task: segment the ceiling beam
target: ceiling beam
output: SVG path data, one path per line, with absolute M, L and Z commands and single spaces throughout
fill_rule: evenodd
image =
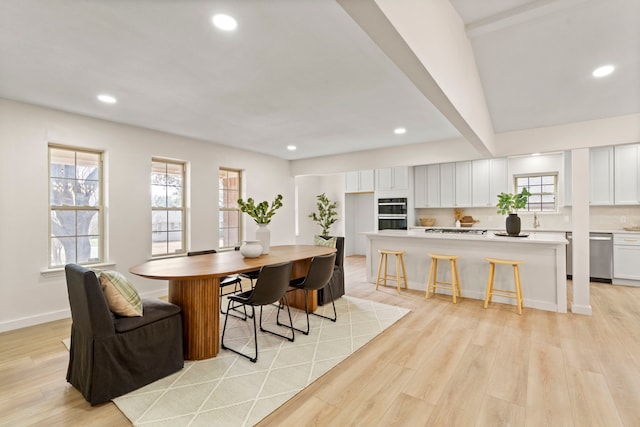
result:
M 466 28 L 468 36 L 473 37 L 491 32 L 528 21 L 543 16 L 576 6 L 577 4 L 582 3 L 587 0 L 536 0 L 501 12 L 467 24 Z
M 426 2 L 422 0 L 337 0 L 342 7 L 382 50 L 476 150 L 484 157 L 493 155 L 494 133 L 471 46 L 465 31 L 464 23 L 447 0 L 435 0 Z

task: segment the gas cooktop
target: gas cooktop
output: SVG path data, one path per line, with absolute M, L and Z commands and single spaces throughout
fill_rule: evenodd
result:
M 484 235 L 488 232 L 484 229 L 462 228 L 426 228 L 425 231 L 426 233 L 445 234 L 463 234 Z

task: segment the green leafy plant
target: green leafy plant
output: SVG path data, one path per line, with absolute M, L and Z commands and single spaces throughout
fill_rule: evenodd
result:
M 310 213 L 308 217 L 322 227 L 322 236 L 329 236 L 329 228 L 337 221 L 336 202 L 331 202 L 324 193 L 321 194 L 316 196 L 317 198 L 317 212 Z
M 271 218 L 275 215 L 276 210 L 283 206 L 282 201 L 283 196 L 279 193 L 270 206 L 267 201 L 263 201 L 255 205 L 253 198 L 248 198 L 246 202 L 240 199 L 237 202 L 242 213 L 246 213 L 258 224 L 268 224 L 271 222 Z
M 516 194 L 510 193 L 503 193 L 498 194 L 498 202 L 495 206 L 498 208 L 497 212 L 503 215 L 510 214 L 514 213 L 517 214 L 518 209 L 523 209 L 527 205 L 528 198 L 531 194 L 526 187 L 523 187 L 522 191 Z

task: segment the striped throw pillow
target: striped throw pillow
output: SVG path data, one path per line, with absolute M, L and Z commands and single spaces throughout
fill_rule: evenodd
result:
M 122 316 L 133 317 L 139 317 L 143 315 L 143 311 L 141 299 L 135 288 L 121 273 L 110 270 L 104 270 L 97 273 L 110 310 L 114 313 Z

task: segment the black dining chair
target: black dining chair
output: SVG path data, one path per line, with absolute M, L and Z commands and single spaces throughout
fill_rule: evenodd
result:
M 338 319 L 331 287 L 327 286 L 333 274 L 336 255 L 337 254 L 333 253 L 328 255 L 313 257 L 306 277 L 299 279 L 290 282 L 291 291 L 298 290 L 304 291 L 304 295 L 306 319 L 307 327 L 305 331 L 294 327 L 294 329 L 306 335 L 310 333 L 310 327 L 309 314 L 324 318 L 334 322 Z M 326 316 L 309 311 L 308 306 L 308 295 L 309 291 L 324 289 L 328 289 L 334 313 L 333 317 Z M 278 308 L 277 323 L 279 323 L 280 308 Z
M 255 287 L 251 290 L 228 296 L 228 306 L 222 333 L 221 343 L 221 347 L 247 358 L 254 363 L 258 360 L 258 346 L 255 307 L 260 307 L 260 312 L 259 327 L 262 332 L 267 332 L 294 342 L 295 334 L 291 320 L 291 315 L 286 295 L 286 292 L 289 285 L 292 267 L 292 261 L 287 262 L 264 266 L 261 269 L 255 284 Z M 228 347 L 225 344 L 225 335 L 231 304 L 239 304 L 251 307 L 253 323 L 254 335 L 255 357 L 249 355 Z M 275 303 L 280 301 L 282 306 L 286 306 L 289 315 L 290 325 L 277 324 L 291 329 L 291 337 L 264 328 L 262 322 L 263 306 Z
M 253 270 L 245 272 L 239 273 L 239 277 L 247 279 L 249 280 L 251 284 L 251 288 L 253 289 L 255 280 L 257 280 L 257 278 L 260 272 L 260 269 L 255 269 L 257 270 Z M 235 246 L 234 250 L 238 251 L 240 250 L 240 246 Z
M 232 275 L 226 276 L 220 278 L 220 298 L 229 295 L 238 293 L 242 291 L 241 283 L 241 279 L 237 273 Z M 214 254 L 218 252 L 214 249 L 210 249 L 208 250 L 204 250 L 187 252 L 187 256 L 195 256 L 209 254 Z M 221 303 L 220 307 L 220 311 L 223 315 L 227 313 L 223 310 Z M 225 293 L 225 289 L 231 289 L 233 285 L 233 289 Z

